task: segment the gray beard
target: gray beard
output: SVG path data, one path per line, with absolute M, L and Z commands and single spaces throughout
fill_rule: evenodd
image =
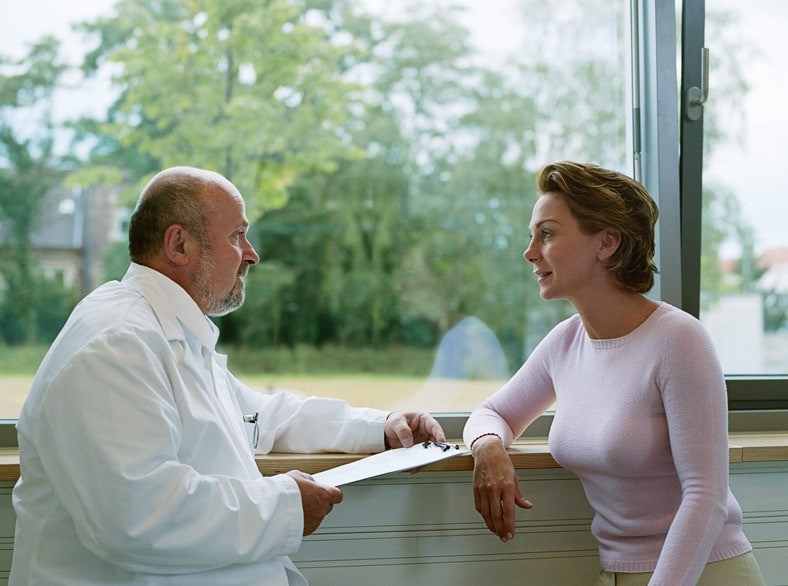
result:
M 198 268 L 193 285 L 196 297 L 205 314 L 213 317 L 217 317 L 225 315 L 240 307 L 243 303 L 245 298 L 245 283 L 243 278 L 239 275 L 231 291 L 224 297 L 218 298 L 212 290 L 211 282 L 214 266 L 212 262 L 203 260 Z

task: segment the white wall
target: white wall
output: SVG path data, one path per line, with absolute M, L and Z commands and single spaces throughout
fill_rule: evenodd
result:
M 345 487 L 343 504 L 336 506 L 317 533 L 306 539 L 295 559 L 313 586 L 471 586 L 522 583 L 538 586 L 590 584 L 599 570 L 595 542 L 589 531 L 591 513 L 578 480 L 562 470 L 529 470 L 519 472 L 523 487 L 536 508 L 518 515 L 518 536 L 505 545 L 489 534 L 473 508 L 469 472 L 441 472 L 394 475 Z M 788 462 L 733 464 L 731 468 L 731 485 L 745 512 L 745 529 L 770 586 L 788 586 Z M 7 581 L 13 542 L 13 513 L 10 502 L 12 483 L 1 483 L 0 488 L 0 585 Z

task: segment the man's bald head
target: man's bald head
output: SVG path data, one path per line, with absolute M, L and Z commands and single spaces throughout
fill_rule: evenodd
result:
M 227 179 L 215 172 L 192 167 L 179 166 L 166 169 L 157 174 L 151 179 L 143 190 L 130 220 L 129 229 L 129 253 L 132 261 L 146 266 L 161 252 L 165 232 L 170 225 L 179 224 L 207 247 L 206 227 L 209 221 L 205 196 L 209 187 L 218 186 L 231 193 L 238 191 Z

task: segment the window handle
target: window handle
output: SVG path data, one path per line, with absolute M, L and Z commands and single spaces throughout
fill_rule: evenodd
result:
M 693 86 L 689 88 L 686 93 L 686 115 L 689 120 L 696 121 L 701 117 L 703 107 L 708 98 L 709 84 L 709 49 L 705 47 L 702 50 L 701 73 L 701 87 Z

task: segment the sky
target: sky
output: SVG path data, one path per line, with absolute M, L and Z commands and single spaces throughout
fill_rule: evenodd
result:
M 81 34 L 75 33 L 71 28 L 73 23 L 110 13 L 115 0 L 0 0 L 0 55 L 7 57 L 21 57 L 28 52 L 32 44 L 46 35 L 52 35 L 61 40 L 63 57 L 69 64 L 76 65 L 88 44 Z M 62 91 L 53 106 L 53 118 L 57 121 L 77 118 L 82 115 L 105 111 L 112 101 L 113 95 L 110 89 L 110 83 L 106 76 L 100 76 L 85 80 L 80 76 L 73 76 L 66 79 L 67 89 Z M 23 126 L 26 120 L 20 120 Z
M 69 46 L 77 47 L 77 37 L 70 30 L 71 23 L 96 15 L 107 14 L 116 1 L 114 0 L 0 0 L 0 48 L 3 54 L 22 55 L 31 43 L 45 34 L 51 34 L 63 39 L 69 39 Z
M 780 245 L 788 247 L 788 176 L 783 172 L 788 166 L 788 78 L 783 61 L 788 53 L 788 3 L 783 0 L 752 0 L 745 4 L 737 0 L 715 0 L 713 7 L 729 7 L 741 13 L 739 24 L 750 33 L 746 39 L 761 46 L 765 57 L 748 64 L 747 75 L 752 88 L 745 104 L 746 122 L 742 144 L 718 149 L 707 163 L 707 182 L 723 185 L 733 190 L 741 203 L 743 216 L 755 229 L 757 250 Z M 69 59 L 75 62 L 85 42 L 69 29 L 71 23 L 109 13 L 116 0 L 0 0 L 0 55 L 21 56 L 33 41 L 45 34 L 53 34 L 62 39 Z M 102 111 L 111 101 L 108 79 L 74 80 L 75 87 L 58 100 L 54 115 L 58 120 Z M 506 6 L 517 0 L 488 0 L 472 19 L 476 24 L 476 38 L 492 51 L 501 46 L 500 39 L 517 34 L 505 16 Z M 725 57 L 707 36 L 711 61 Z M 715 100 L 714 80 L 712 76 L 709 100 Z M 367 0 L 374 5 L 384 0 Z

